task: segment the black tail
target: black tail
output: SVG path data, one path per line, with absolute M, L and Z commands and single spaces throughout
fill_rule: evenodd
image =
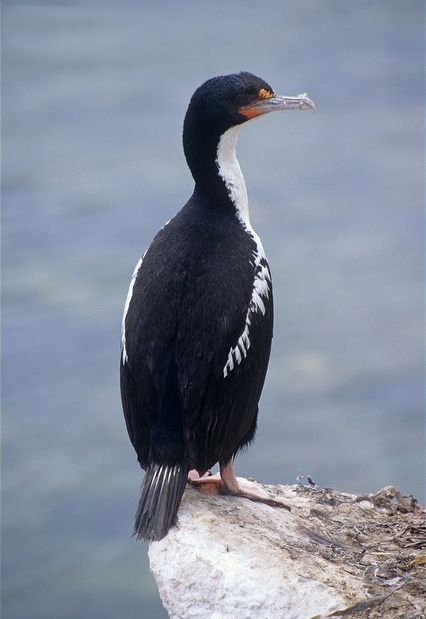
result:
M 134 536 L 138 539 L 158 540 L 164 537 L 175 522 L 177 513 L 186 484 L 188 471 L 187 467 L 181 464 L 170 465 L 154 463 L 150 465 L 146 472 L 142 483 L 141 494 L 135 518 Z

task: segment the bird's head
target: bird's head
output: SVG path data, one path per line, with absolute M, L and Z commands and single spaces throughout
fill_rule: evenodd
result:
M 184 122 L 194 122 L 220 135 L 228 129 L 269 112 L 289 109 L 314 110 L 314 103 L 304 94 L 290 97 L 276 95 L 270 85 L 262 79 L 248 72 L 239 73 L 211 78 L 199 87 L 192 96 Z
M 304 94 L 293 96 L 282 96 L 275 94 L 271 86 L 262 79 L 248 72 L 215 77 L 208 80 L 195 91 L 192 97 L 185 117 L 183 137 L 185 154 L 196 181 L 199 174 L 197 168 L 204 172 L 202 168 L 203 159 L 209 156 L 209 151 L 216 152 L 216 146 L 221 136 L 229 129 L 272 111 L 295 109 L 304 110 L 314 110 L 314 103 Z

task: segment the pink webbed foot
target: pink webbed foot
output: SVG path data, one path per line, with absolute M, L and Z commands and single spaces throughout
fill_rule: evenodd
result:
M 209 471 L 201 477 L 196 470 L 191 470 L 188 475 L 188 482 L 196 488 L 200 492 L 204 494 L 215 495 L 220 494 L 220 485 L 223 484 L 219 473 L 212 475 L 210 471 Z
M 188 483 L 195 483 L 201 481 L 199 480 L 204 480 L 209 478 L 213 475 L 209 469 L 204 475 L 200 476 L 200 475 L 196 469 L 193 469 L 188 472 Z
M 271 506 L 285 508 L 290 510 L 290 507 L 280 501 L 270 498 L 267 493 L 250 482 L 241 478 L 236 478 L 233 471 L 232 462 L 225 465 L 220 465 L 220 472 L 215 475 L 199 477 L 190 481 L 201 493 L 219 495 L 220 494 L 238 496 L 257 502 L 261 502 Z

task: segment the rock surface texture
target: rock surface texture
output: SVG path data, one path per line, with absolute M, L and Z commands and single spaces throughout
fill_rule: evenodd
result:
M 424 581 L 426 560 L 425 513 L 417 507 L 415 500 L 403 498 L 393 487 L 387 487 L 375 494 L 361 497 L 319 488 L 310 481 L 294 486 L 277 486 L 254 484 L 271 497 L 282 501 L 291 507 L 291 511 L 232 496 L 208 496 L 188 486 L 180 508 L 177 524 L 163 540 L 151 543 L 149 550 L 150 566 L 156 580 L 162 601 L 172 619 L 319 619 L 344 617 L 370 619 L 418 619 L 426 617 L 426 586 Z

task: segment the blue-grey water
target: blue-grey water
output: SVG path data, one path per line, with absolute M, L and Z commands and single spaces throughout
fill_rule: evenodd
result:
M 190 195 L 192 182 L 181 151 L 181 126 L 187 103 L 194 89 L 209 76 L 244 69 L 261 75 L 283 94 L 310 93 L 318 113 L 282 112 L 249 124 L 240 134 L 239 155 L 249 191 L 253 224 L 262 238 L 273 271 L 276 319 L 272 358 L 262 400 L 256 444 L 237 460 L 237 472 L 268 482 L 293 483 L 297 474 L 310 473 L 319 484 L 357 493 L 373 491 L 390 483 L 423 499 L 423 358 L 422 354 L 423 218 L 423 3 L 416 0 L 358 0 L 234 2 L 137 3 L 19 2 L 3 1 L 3 619 L 160 619 L 166 617 L 147 566 L 146 548 L 129 539 L 141 475 L 125 431 L 119 398 L 118 365 L 121 314 L 132 268 L 159 227 L 179 209 Z

